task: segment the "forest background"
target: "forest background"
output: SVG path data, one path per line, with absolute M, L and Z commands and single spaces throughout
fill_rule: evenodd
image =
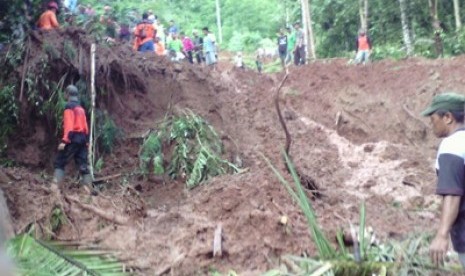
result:
M 374 45 L 372 57 L 376 59 L 389 58 L 398 59 L 413 55 L 429 57 L 460 55 L 465 52 L 465 32 L 462 28 L 461 15 L 465 10 L 465 4 L 457 0 L 440 1 L 436 0 L 397 0 L 393 1 L 377 0 L 216 0 L 146 0 L 138 1 L 122 0 L 104 1 L 84 0 L 77 4 L 90 5 L 101 15 L 105 5 L 111 6 L 118 22 L 136 22 L 141 13 L 151 8 L 166 28 L 169 20 L 174 20 L 180 28 L 188 34 L 194 29 L 200 29 L 207 26 L 218 35 L 217 14 L 217 4 L 221 12 L 222 41 L 221 48 L 232 51 L 253 51 L 259 47 L 273 47 L 279 29 L 288 26 L 297 21 L 309 22 L 311 40 L 307 43 L 309 48 L 310 58 L 352 57 L 355 50 L 355 41 L 359 28 L 366 27 Z M 11 38 L 10 33 L 25 19 L 21 17 L 23 1 L 10 1 L 0 0 L 0 41 L 6 42 Z M 32 0 L 32 17 L 37 18 L 43 10 L 46 1 Z M 307 8 L 309 17 L 305 17 Z

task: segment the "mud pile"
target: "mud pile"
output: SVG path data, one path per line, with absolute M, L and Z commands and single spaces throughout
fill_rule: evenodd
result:
M 99 74 L 99 83 L 114 89 L 110 96 L 101 96 L 102 103 L 120 127 L 128 134 L 112 155 L 106 157 L 102 175 L 131 172 L 138 164 L 137 155 L 141 134 L 154 127 L 157 120 L 167 112 L 190 108 L 215 126 L 232 157 L 240 159 L 248 171 L 239 174 L 218 177 L 191 191 L 186 190 L 183 183 L 167 182 L 154 178 L 145 179 L 137 175 L 109 181 L 101 199 L 89 199 L 110 209 L 111 198 L 131 197 L 120 184 L 135 187 L 146 204 L 146 217 L 138 217 L 133 224 L 118 226 L 98 220 L 82 211 L 78 223 L 64 226 L 55 238 L 78 240 L 114 250 L 129 264 L 138 268 L 141 275 L 163 274 L 186 275 L 204 274 L 211 270 L 227 271 L 231 269 L 243 275 L 254 275 L 279 265 L 279 257 L 283 254 L 315 254 L 305 220 L 300 211 L 259 154 L 263 154 L 285 174 L 280 152 L 284 139 L 273 104 L 274 90 L 283 74 L 259 75 L 251 71 L 234 69 L 227 63 L 221 63 L 218 72 L 190 65 L 171 64 L 164 60 L 131 53 L 123 46 L 99 51 Z M 293 142 L 291 152 L 295 162 L 304 174 L 313 176 L 320 188 L 324 198 L 313 202 L 324 231 L 333 237 L 337 229 L 358 221 L 359 206 L 363 199 L 367 204 L 367 222 L 381 239 L 405 237 L 409 234 L 430 229 L 436 222 L 437 199 L 433 196 L 435 179 L 433 167 L 435 148 L 438 142 L 428 130 L 428 121 L 418 115 L 435 93 L 445 90 L 465 91 L 463 63 L 465 59 L 461 58 L 434 61 L 419 59 L 404 61 L 382 61 L 364 67 L 347 65 L 346 61 L 319 62 L 299 68 L 291 68 L 290 77 L 283 90 L 281 101 Z M 30 202 L 34 206 L 41 206 L 41 202 L 27 201 L 37 192 L 35 186 L 44 184 L 37 173 L 17 168 L 25 177 L 7 180 L 10 184 L 2 184 L 13 206 Z M 134 84 L 126 88 L 118 75 L 122 71 L 110 60 L 114 55 L 134 70 L 133 76 L 143 76 L 143 85 Z M 219 224 L 223 230 L 223 257 L 212 258 L 214 232 Z M 24 223 L 26 214 L 35 213 L 31 210 L 13 212 L 17 231 Z M 290 218 L 287 226 L 278 223 L 281 216 Z M 70 194 L 79 195 L 78 191 L 68 190 Z M 115 209 L 125 210 L 115 203 Z M 20 154 L 21 150 L 15 149 L 14 154 Z

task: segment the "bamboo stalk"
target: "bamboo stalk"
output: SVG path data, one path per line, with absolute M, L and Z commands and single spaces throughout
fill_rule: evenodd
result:
M 91 125 L 90 129 L 89 146 L 89 151 L 88 155 L 89 163 L 89 168 L 92 179 L 94 179 L 94 171 L 93 167 L 94 163 L 94 143 L 93 139 L 94 137 L 95 117 L 94 113 L 95 107 L 95 59 L 96 45 L 92 43 L 91 48 Z

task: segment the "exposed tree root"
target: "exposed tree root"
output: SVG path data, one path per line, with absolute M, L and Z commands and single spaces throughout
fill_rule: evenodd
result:
M 85 204 L 80 201 L 76 198 L 71 196 L 65 195 L 65 199 L 76 204 L 79 207 L 84 210 L 91 212 L 100 217 L 108 221 L 121 225 L 125 225 L 129 222 L 129 218 L 118 214 L 116 212 L 103 210 L 95 206 L 89 204 Z
M 287 72 L 277 89 L 275 99 L 275 105 L 276 109 L 279 119 L 281 125 L 285 133 L 286 139 L 285 148 L 285 152 L 291 161 L 292 159 L 290 152 L 290 147 L 292 143 L 292 139 L 289 132 L 285 121 L 282 115 L 280 106 L 279 101 L 280 92 L 284 84 L 288 77 Z M 296 167 L 295 169 L 298 176 L 302 185 L 306 188 L 311 191 L 311 193 L 317 198 L 319 198 L 323 195 L 319 192 L 319 188 L 314 179 L 311 177 L 301 173 L 301 171 Z M 290 168 L 286 165 L 286 169 L 290 172 Z

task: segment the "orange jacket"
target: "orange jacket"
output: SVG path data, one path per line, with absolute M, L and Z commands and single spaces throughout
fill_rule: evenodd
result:
M 143 44 L 149 41 L 154 39 L 156 35 L 156 30 L 151 23 L 143 21 L 137 25 L 135 30 L 134 33 L 135 38 L 134 43 L 134 50 L 138 50 L 139 47 Z M 141 36 L 141 35 L 144 30 L 145 32 L 145 36 Z
M 66 105 L 63 117 L 63 136 L 62 141 L 67 144 L 72 143 L 83 143 L 87 142 L 87 136 L 89 133 L 85 111 L 77 102 L 70 102 Z
M 364 36 L 359 36 L 357 40 L 357 47 L 359 51 L 367 51 L 371 49 L 371 42 L 367 35 L 362 35 Z
M 45 30 L 49 30 L 54 29 L 59 27 L 59 24 L 57 20 L 55 12 L 52 11 L 52 10 L 48 10 L 43 13 L 42 14 L 39 19 L 37 24 L 39 29 Z
M 165 54 L 165 48 L 162 42 L 159 42 L 155 44 L 155 51 L 158 56 L 161 56 Z

